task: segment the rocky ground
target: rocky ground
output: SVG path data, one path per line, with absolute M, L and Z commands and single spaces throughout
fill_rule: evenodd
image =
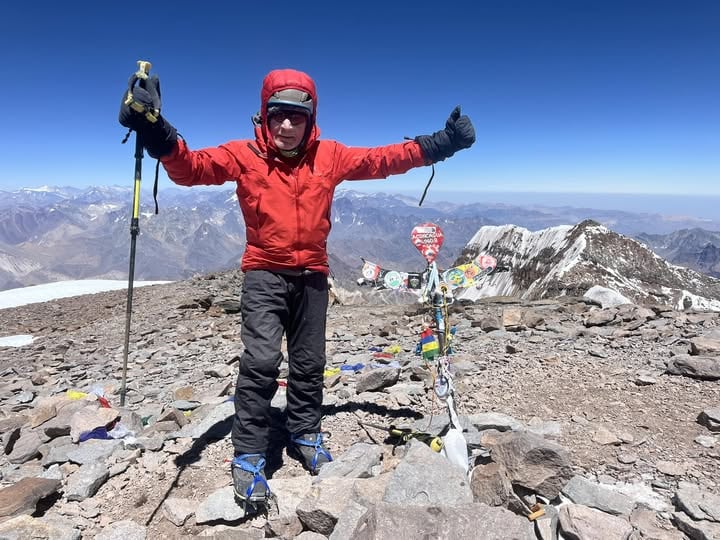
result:
M 314 479 L 283 451 L 283 385 L 274 399 L 275 447 L 268 470 L 279 505 L 269 513 L 247 518 L 233 500 L 229 473 L 231 397 L 241 348 L 238 303 L 241 274 L 232 272 L 135 290 L 125 408 L 120 403 L 126 304 L 125 292 L 110 292 L 0 310 L 0 337 L 29 333 L 36 339 L 29 346 L 0 348 L 0 430 L 3 451 L 0 460 L 0 538 L 297 538 L 651 538 L 655 539 L 720 538 L 720 334 L 718 313 L 678 312 L 659 306 L 603 307 L 588 299 L 564 298 L 527 303 L 504 297 L 452 307 L 451 319 L 457 330 L 452 358 L 458 409 L 473 456 L 469 476 L 418 440 L 394 449 L 384 432 L 359 424 L 397 425 L 443 435 L 448 425 L 446 407 L 433 396 L 430 366 L 414 353 L 424 316 L 421 305 L 333 305 L 329 310 L 324 429 L 332 435 L 327 443 L 337 462 Z

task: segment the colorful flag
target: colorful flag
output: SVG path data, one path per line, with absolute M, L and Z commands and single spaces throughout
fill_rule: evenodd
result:
M 439 354 L 439 344 L 437 339 L 431 328 L 428 328 L 421 333 L 421 341 L 420 339 L 422 355 L 426 359 L 431 359 Z

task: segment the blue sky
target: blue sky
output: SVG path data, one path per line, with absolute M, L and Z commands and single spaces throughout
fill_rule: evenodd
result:
M 308 72 L 316 80 L 319 94 L 318 120 L 323 136 L 355 146 L 383 145 L 442 128 L 451 109 L 460 103 L 478 131 L 475 146 L 438 165 L 432 189 L 453 190 L 720 194 L 720 1 L 508 0 L 453 2 L 336 2 L 323 7 L 295 2 L 159 2 L 146 3 L 66 2 L 43 6 L 15 1 L 4 7 L 0 24 L 2 128 L 0 135 L 0 189 L 54 185 L 132 185 L 133 144 L 120 145 L 125 130 L 116 122 L 120 98 L 138 59 L 149 59 L 162 82 L 164 114 L 195 149 L 253 135 L 249 117 L 258 109 L 261 79 L 272 68 L 291 67 Z M 363 182 L 351 186 L 362 189 L 422 191 L 431 170 L 423 168 L 383 183 Z M 154 162 L 146 157 L 143 181 L 150 184 Z M 161 186 L 171 185 L 163 173 Z

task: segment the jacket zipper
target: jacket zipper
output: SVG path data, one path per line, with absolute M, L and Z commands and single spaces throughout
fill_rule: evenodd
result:
M 295 245 L 294 254 L 295 266 L 299 265 L 300 229 L 300 206 L 299 201 L 300 197 L 298 173 L 300 162 L 299 162 L 297 167 L 292 167 L 292 174 L 295 185 L 295 196 L 296 230 Z

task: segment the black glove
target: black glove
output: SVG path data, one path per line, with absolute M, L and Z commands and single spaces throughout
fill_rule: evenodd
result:
M 136 75 L 132 75 L 129 85 L 134 103 L 142 106 L 143 112 L 138 111 L 126 102 L 128 91 L 123 94 L 119 115 L 120 124 L 132 130 L 136 131 L 149 155 L 156 159 L 171 153 L 177 143 L 177 130 L 159 114 L 161 106 L 160 81 L 156 74 L 145 79 L 140 79 L 137 85 L 134 85 Z
M 420 145 L 424 155 L 432 163 L 438 162 L 450 157 L 459 150 L 469 148 L 475 141 L 475 130 L 468 116 L 464 115 L 460 116 L 460 106 L 457 106 L 452 112 L 446 123 L 446 128 L 431 135 L 416 136 L 414 140 Z

